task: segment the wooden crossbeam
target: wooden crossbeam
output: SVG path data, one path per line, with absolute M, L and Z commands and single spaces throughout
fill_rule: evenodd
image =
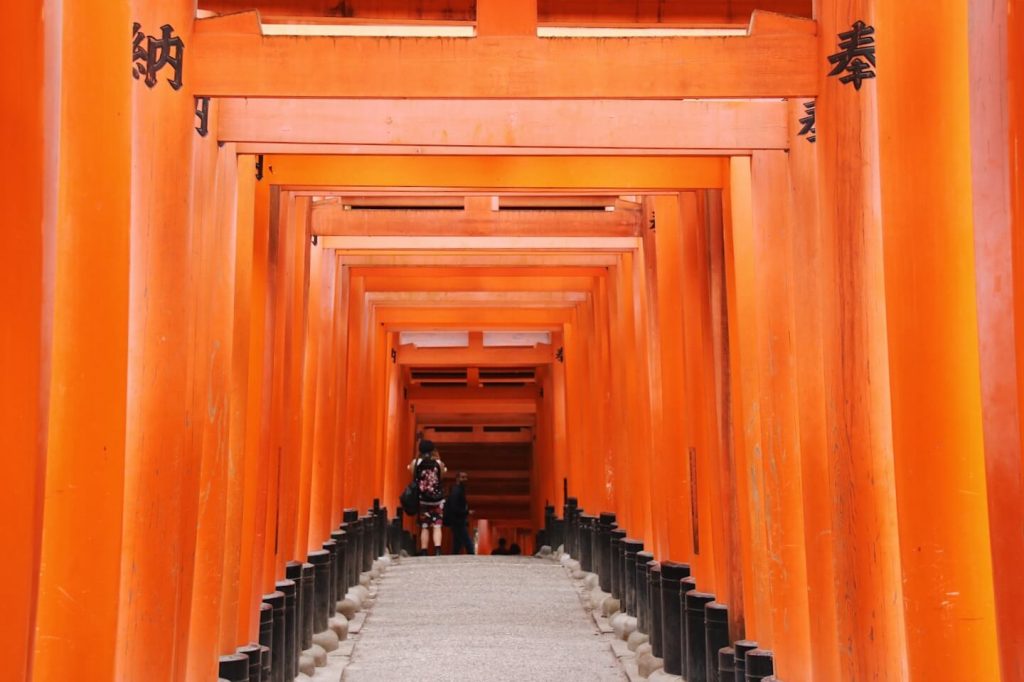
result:
M 272 143 L 368 146 L 380 152 L 382 146 L 456 147 L 469 154 L 476 147 L 487 153 L 495 148 L 570 149 L 597 149 L 635 153 L 648 150 L 670 153 L 691 149 L 718 150 L 730 153 L 741 150 L 788 148 L 787 103 L 781 100 L 533 100 L 375 99 L 345 100 L 333 99 L 225 98 L 220 100 L 218 139 L 243 143 Z
M 790 97 L 816 96 L 819 67 L 817 42 L 809 20 L 791 18 L 792 31 L 753 32 L 749 36 L 723 37 L 716 36 L 614 39 L 544 39 L 533 36 L 500 36 L 469 38 L 351 38 L 263 35 L 257 11 L 197 20 L 192 46 L 193 94 L 211 96 L 379 98 L 652 98 L 656 99 Z
M 636 236 L 641 228 L 641 215 L 639 211 L 505 210 L 482 213 L 462 211 L 438 211 L 407 209 L 383 210 L 346 210 L 337 204 L 314 208 L 312 232 L 320 236 L 419 236 L 442 235 L 478 236 L 500 234 L 511 235 L 560 236 L 598 235 L 605 236 Z

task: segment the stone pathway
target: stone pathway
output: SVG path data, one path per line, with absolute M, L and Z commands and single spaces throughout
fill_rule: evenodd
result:
M 474 680 L 555 681 L 619 681 L 627 679 L 609 646 L 608 635 L 602 635 L 581 602 L 580 595 L 563 567 L 556 562 L 525 557 L 443 557 L 406 558 L 386 571 L 379 584 L 377 600 L 355 642 L 354 652 L 342 678 L 346 682 Z

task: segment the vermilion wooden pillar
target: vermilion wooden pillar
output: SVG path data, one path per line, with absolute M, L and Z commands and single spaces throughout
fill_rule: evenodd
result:
M 789 168 L 790 193 L 792 202 L 792 245 L 794 316 L 793 348 L 797 388 L 802 477 L 803 516 L 807 569 L 806 567 L 811 650 L 809 662 L 814 679 L 838 679 L 838 647 L 830 508 L 832 504 L 829 480 L 829 455 L 826 436 L 824 374 L 822 354 L 822 337 L 827 331 L 822 328 L 821 293 L 823 289 L 816 146 L 807 137 L 798 135 L 803 126 L 799 123 L 806 115 L 805 100 L 791 100 L 789 116 L 790 135 Z
M 985 473 L 973 247 L 972 184 L 970 158 L 970 93 L 967 3 L 962 0 L 936 0 L 923 13 L 893 2 L 878 4 L 877 35 L 894 46 L 880 65 L 877 79 L 882 210 L 896 492 L 906 633 L 906 658 L 910 679 L 999 679 Z M 932 57 L 929 69 L 919 69 L 919 54 L 944 27 L 958 27 L 944 36 L 943 49 Z M 943 113 L 920 118 L 906 106 L 911 100 L 916 108 Z
M 763 461 L 759 455 L 762 435 L 757 364 L 758 356 L 754 267 L 751 167 L 750 157 L 735 157 L 730 160 L 729 182 L 724 195 L 724 251 L 728 321 L 732 424 L 734 447 L 735 484 L 740 544 L 740 563 L 743 574 L 744 635 L 771 647 L 773 627 L 767 535 L 765 525 L 761 522 L 764 517 Z
M 883 262 L 875 81 L 866 81 L 860 90 L 828 76 L 828 55 L 838 52 L 838 33 L 849 31 L 857 20 L 871 26 L 876 20 L 875 0 L 819 0 L 815 6 L 819 39 L 820 87 L 816 110 L 822 240 L 822 327 L 826 332 L 823 350 L 832 507 L 831 519 L 835 573 L 837 624 L 841 682 L 905 678 L 905 638 L 896 515 Z M 863 608 L 867 599 L 874 608 Z
M 59 161 L 52 179 L 58 186 L 52 270 L 48 275 L 53 297 L 53 337 L 47 441 L 46 499 L 39 579 L 39 596 L 33 677 L 40 680 L 80 678 L 108 682 L 119 679 L 115 666 L 121 564 L 128 336 L 131 137 L 129 126 L 132 92 L 139 84 L 131 80 L 125 45 L 131 20 L 127 2 L 110 2 L 97 7 L 73 2 L 46 20 L 59 22 L 62 32 L 46 48 L 59 44 L 60 85 L 51 94 L 60 101 Z M 28 39 L 39 14 L 29 22 L 4 23 Z M 12 519 L 29 518 L 33 512 L 20 509 Z M 22 59 L 4 65 L 31 69 Z M 5 44 L 17 50 L 19 41 Z
M 770 578 L 772 593 L 773 639 L 771 646 L 776 656 L 776 670 L 781 678 L 795 682 L 812 680 L 804 525 L 802 476 L 795 348 L 794 343 L 796 294 L 793 285 L 793 225 L 790 202 L 788 156 L 784 151 L 753 152 L 751 173 L 753 196 L 756 315 L 761 421 L 761 449 Z
M 690 476 L 685 450 L 687 423 L 685 416 L 686 372 L 684 349 L 684 333 L 683 310 L 679 303 L 682 290 L 682 224 L 680 199 L 671 195 L 659 195 L 651 199 L 656 225 L 655 235 L 657 252 L 658 320 L 662 385 L 661 398 L 664 418 L 660 451 L 653 464 L 655 474 L 668 484 L 663 488 L 665 516 L 659 518 L 665 527 L 667 547 L 658 558 L 689 562 L 692 558 L 692 529 Z
M 44 2 L 37 0 L 12 6 L 0 28 L 0 92 L 8 93 L 9 103 L 0 110 L 0 130 L 8 131 L 4 141 L 6 162 L 0 166 L 0 182 L 9 192 L 4 228 L 0 232 L 0 286 L 6 293 L 3 330 L 0 334 L 0 376 L 4 376 L 4 389 L 0 394 L 0 450 L 13 455 L 7 458 L 4 490 L 0 498 L 0 513 L 6 521 L 0 529 L 0 544 L 7 554 L 0 575 L 10 601 L 7 621 L 0 636 L 0 677 L 12 680 L 28 679 L 31 669 L 42 526 L 52 318 L 52 282 L 47 282 L 47 271 L 55 252 L 55 190 L 47 188 L 47 174 L 57 171 L 47 154 L 58 138 L 54 135 L 60 95 L 55 68 L 47 69 L 45 46 L 59 41 L 59 23 L 48 17 L 45 29 L 42 21 Z
M 250 155 L 238 155 L 235 165 L 235 189 L 232 203 L 225 207 L 224 220 L 233 220 L 235 225 L 234 275 L 232 309 L 231 365 L 228 436 L 228 469 L 232 477 L 227 492 L 225 523 L 225 557 L 222 596 L 222 614 L 219 640 L 221 651 L 229 651 L 240 644 L 250 641 L 252 628 L 258 618 L 257 605 L 249 600 L 252 578 L 251 561 L 243 561 L 243 537 L 249 534 L 243 530 L 247 499 L 251 500 L 252 490 L 256 484 L 255 462 L 246 458 L 246 426 L 249 398 L 250 345 L 252 306 L 251 294 L 253 267 L 253 220 L 255 181 L 254 158 Z
M 972 189 L 974 252 L 983 428 L 996 617 L 1003 680 L 1024 679 L 1024 611 L 1015 606 L 1024 602 L 1024 584 L 1017 580 L 1018 568 L 1024 561 L 1024 538 L 1018 530 L 1024 525 L 1024 465 L 1021 443 L 1021 377 L 1024 370 L 1019 348 L 1022 300 L 1020 247 L 1022 176 L 1020 166 L 1013 161 L 1016 149 L 1020 149 L 1022 76 L 1020 65 L 1024 59 L 1024 23 L 1020 4 L 982 0 L 968 2 L 971 126 Z
M 191 251 L 191 149 L 197 137 L 188 56 L 194 18 L 194 4 L 186 0 L 158 4 L 141 0 L 131 1 L 131 18 L 145 35 L 163 36 L 163 26 L 170 26 L 185 45 L 182 87 L 176 90 L 169 81 L 174 76 L 169 66 L 156 74 L 156 84 L 148 88 L 143 78 L 132 81 L 132 174 L 131 291 L 129 325 L 125 482 L 125 519 L 118 645 L 118 674 L 124 679 L 176 680 L 185 674 L 197 517 L 200 455 L 193 446 L 192 433 L 195 423 L 192 406 L 196 274 Z
M 221 605 L 227 569 L 237 573 L 237 562 L 226 562 L 226 533 L 228 490 L 234 480 L 229 469 L 230 390 L 235 284 L 235 204 L 237 160 L 234 144 L 218 146 L 215 135 L 217 124 L 217 102 L 210 106 L 210 137 L 197 141 L 193 161 L 194 184 L 192 256 L 199 286 L 195 290 L 197 319 L 193 356 L 196 380 L 193 385 L 193 412 L 196 416 L 192 448 L 201 458 L 199 506 L 189 633 L 187 679 L 204 679 L 216 675 L 218 654 L 233 652 L 232 645 L 226 651 L 219 642 L 222 613 Z

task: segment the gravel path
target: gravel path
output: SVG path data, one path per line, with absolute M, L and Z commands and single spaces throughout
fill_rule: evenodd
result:
M 444 556 L 406 559 L 388 569 L 379 586 L 377 600 L 355 644 L 352 659 L 342 679 L 346 682 L 473 680 L 621 681 L 626 679 L 607 642 L 598 632 L 564 569 L 555 562 L 525 557 L 492 557 Z

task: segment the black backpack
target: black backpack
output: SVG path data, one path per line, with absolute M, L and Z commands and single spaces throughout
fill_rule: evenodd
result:
M 434 458 L 429 458 L 425 457 L 420 459 L 415 468 L 414 473 L 413 482 L 417 489 L 418 497 L 424 501 L 433 502 L 438 502 L 444 498 L 444 494 L 442 484 L 442 471 L 439 462 Z M 424 489 L 428 484 L 427 478 L 430 478 L 431 472 L 438 486 L 433 491 Z

